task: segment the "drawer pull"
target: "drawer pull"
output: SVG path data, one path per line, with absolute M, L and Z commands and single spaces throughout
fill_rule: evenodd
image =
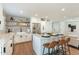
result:
M 10 46 L 12 47 L 12 42 Z
M 20 35 L 20 38 L 22 38 L 22 35 Z
M 6 48 L 4 46 L 3 51 L 5 54 L 6 52 Z

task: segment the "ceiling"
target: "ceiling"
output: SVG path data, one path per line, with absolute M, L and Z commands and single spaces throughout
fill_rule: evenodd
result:
M 77 3 L 5 3 L 3 4 L 4 12 L 7 16 L 8 15 L 16 16 L 25 17 L 37 16 L 38 17 L 47 17 L 53 19 L 59 19 L 71 17 L 79 17 L 79 4 Z M 63 7 L 63 11 L 62 9 Z

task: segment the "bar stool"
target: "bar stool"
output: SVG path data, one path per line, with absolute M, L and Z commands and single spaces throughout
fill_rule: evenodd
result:
M 60 52 L 58 53 L 62 53 L 65 54 L 66 47 L 65 49 L 66 45 L 66 42 L 64 38 L 61 38 L 61 40 L 59 40 L 59 50 Z
M 61 47 L 61 49 L 58 49 L 61 50 L 60 52 L 62 51 L 63 54 L 66 54 L 66 52 L 69 52 L 70 55 L 70 50 L 68 44 L 70 40 L 70 38 L 65 39 L 65 37 L 61 38 L 61 40 L 59 40 L 59 48 Z M 62 49 L 62 50 L 61 49 Z
M 55 47 L 57 44 L 57 42 L 55 41 L 51 41 L 53 42 L 43 44 L 43 48 L 44 46 L 43 51 L 43 56 L 44 54 L 45 48 L 48 48 L 48 54 L 50 55 L 55 52 Z M 52 48 L 52 53 L 50 53 L 50 48 Z
M 65 54 L 67 51 L 70 55 L 71 53 L 70 52 L 69 41 L 70 43 L 70 38 L 67 38 L 66 41 L 66 49 Z

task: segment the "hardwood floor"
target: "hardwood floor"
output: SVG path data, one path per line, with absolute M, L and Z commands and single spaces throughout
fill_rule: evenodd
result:
M 21 43 L 19 44 L 15 44 L 14 51 L 13 55 L 37 55 L 33 52 L 32 47 L 32 42 L 30 41 L 28 42 Z M 79 50 L 71 47 L 70 48 L 71 55 L 79 55 Z
M 13 55 L 32 55 L 32 42 L 30 40 L 29 42 L 19 43 L 14 45 L 14 51 Z
M 77 49 L 70 47 L 71 56 L 72 55 L 79 55 L 79 49 Z

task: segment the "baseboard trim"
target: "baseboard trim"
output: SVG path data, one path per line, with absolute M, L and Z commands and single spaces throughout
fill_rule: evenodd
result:
M 31 41 L 24 41 L 26 42 L 15 43 L 14 45 L 26 43 L 33 42 Z

